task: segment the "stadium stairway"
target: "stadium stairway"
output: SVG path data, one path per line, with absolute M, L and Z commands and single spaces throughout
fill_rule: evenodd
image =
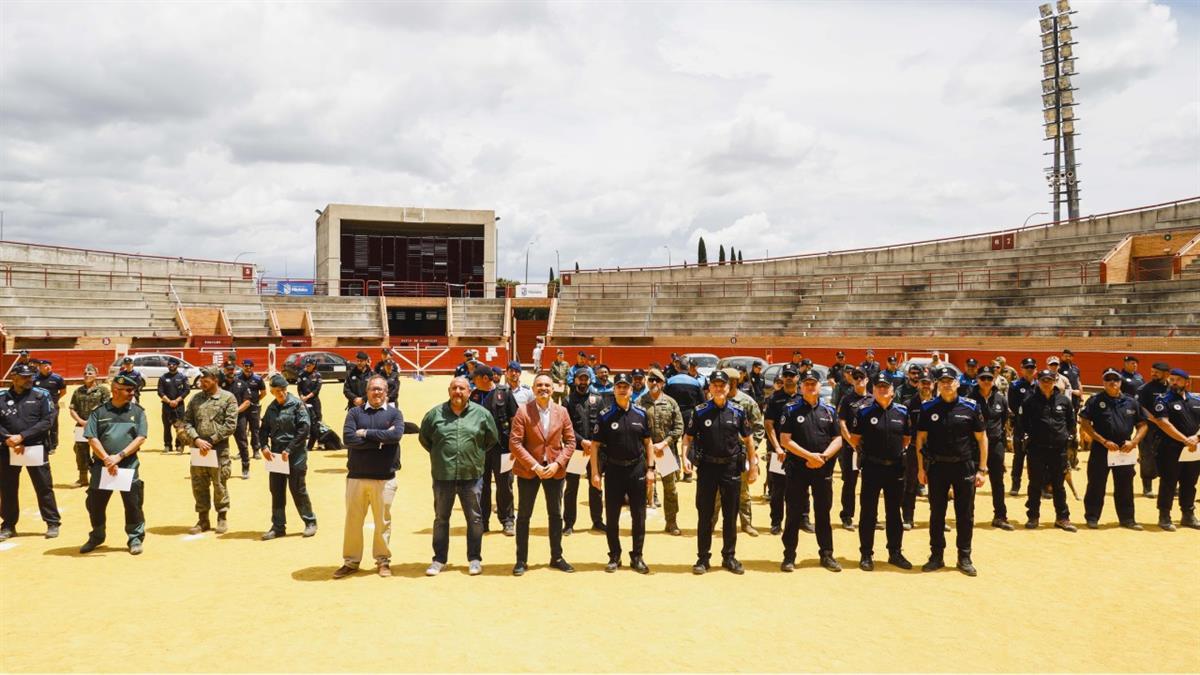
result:
M 504 316 L 506 303 L 504 299 L 478 298 L 452 298 L 450 309 L 451 315 L 451 337 L 488 338 L 500 338 L 504 336 Z

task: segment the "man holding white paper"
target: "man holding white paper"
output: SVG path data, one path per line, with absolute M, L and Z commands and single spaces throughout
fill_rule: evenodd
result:
M 125 529 L 130 553 L 137 556 L 141 553 L 145 530 L 143 507 L 144 486 L 139 475 L 139 461 L 137 454 L 148 433 L 145 410 L 131 402 L 138 383 L 130 376 L 119 374 L 113 379 L 112 398 L 95 409 L 88 418 L 83 434 L 92 451 L 91 480 L 86 501 L 92 529 L 86 542 L 79 550 L 84 554 L 91 552 L 105 541 L 106 509 L 113 491 L 102 486 L 104 474 L 116 477 L 120 469 L 132 471 L 132 479 L 129 490 L 121 492 L 125 515 Z
M 259 428 L 259 445 L 267 462 L 272 508 L 272 527 L 261 536 L 264 541 L 284 536 L 286 532 L 286 494 L 289 489 L 304 526 L 303 537 L 310 537 L 316 534 L 317 523 L 307 491 L 305 479 L 307 470 L 307 443 L 311 421 L 305 404 L 287 391 L 288 383 L 281 374 L 270 376 L 270 392 L 274 399 L 268 406 Z M 281 458 L 286 473 L 273 470 L 273 463 Z
M 51 395 L 44 390 L 34 388 L 31 381 L 36 372 L 32 367 L 22 364 L 13 367 L 10 373 L 11 388 L 0 393 L 0 439 L 4 444 L 0 457 L 0 542 L 16 535 L 16 525 L 21 514 L 18 494 L 20 473 L 23 465 L 27 468 L 36 493 L 42 519 L 47 525 L 46 538 L 58 537 L 61 521 L 53 490 L 53 483 L 49 464 L 45 460 L 45 445 L 55 409 Z M 24 456 L 27 450 L 41 458 L 36 464 Z
M 1114 487 L 1113 496 L 1120 527 L 1136 530 L 1144 529 L 1135 521 L 1134 486 L 1135 469 L 1133 462 L 1110 465 L 1110 458 L 1123 456 L 1133 459 L 1135 450 L 1147 432 L 1147 426 L 1136 399 L 1122 392 L 1123 375 L 1114 369 L 1108 369 L 1102 375 L 1104 391 L 1090 397 L 1080 413 L 1080 426 L 1084 436 L 1091 437 L 1090 452 L 1087 469 L 1088 481 L 1084 499 L 1086 526 L 1091 529 L 1098 529 L 1109 473 L 1112 472 Z
M 1200 478 L 1200 461 L 1194 461 L 1200 441 L 1200 396 L 1189 392 L 1190 377 L 1188 372 L 1179 368 L 1169 370 L 1168 380 L 1169 390 L 1157 398 L 1151 412 L 1164 436 L 1159 442 L 1157 462 L 1160 479 L 1160 489 L 1158 499 L 1159 527 L 1166 531 L 1175 531 L 1171 518 L 1172 505 L 1177 493 L 1182 515 L 1180 525 L 1194 529 L 1200 529 L 1200 521 L 1195 514 L 1197 483 Z
M 678 403 L 664 392 L 665 376 L 659 368 L 650 368 L 647 377 L 649 391 L 640 397 L 637 402 L 647 415 L 655 457 L 654 463 L 663 485 L 663 506 L 666 523 L 665 531 L 675 537 L 682 534 L 677 524 L 679 506 L 676 482 L 679 477 L 679 460 L 676 452 L 677 444 L 684 434 L 684 422 L 682 412 Z M 673 468 L 667 470 L 668 464 Z
M 201 391 L 188 401 L 180 432 L 188 444 L 196 448 L 190 470 L 193 494 L 198 515 L 198 522 L 188 532 L 198 534 L 211 528 L 209 517 L 210 506 L 215 505 L 217 516 L 216 533 L 221 534 L 227 530 L 226 515 L 230 505 L 227 481 L 230 475 L 229 438 L 236 430 L 238 418 L 238 404 L 233 393 L 219 387 L 220 368 L 210 367 L 202 370 L 200 381 Z M 207 459 L 216 454 L 217 465 L 197 460 L 202 457 Z
M 97 368 L 89 362 L 84 368 L 84 383 L 73 392 L 70 402 L 69 411 L 75 424 L 74 450 L 79 479 L 76 485 L 81 488 L 89 485 L 89 467 L 92 453 L 88 443 L 82 436 L 83 431 L 89 417 L 94 410 L 111 398 L 109 388 L 97 380 Z

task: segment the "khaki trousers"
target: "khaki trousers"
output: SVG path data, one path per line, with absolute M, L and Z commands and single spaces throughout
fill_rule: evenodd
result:
M 347 479 L 346 494 L 346 517 L 344 533 L 343 558 L 346 566 L 357 568 L 361 562 L 363 549 L 363 524 L 369 506 L 374 520 L 374 531 L 372 555 L 378 565 L 389 564 L 391 556 L 389 546 L 392 503 L 396 492 L 396 483 L 395 478 L 387 480 L 359 479 Z

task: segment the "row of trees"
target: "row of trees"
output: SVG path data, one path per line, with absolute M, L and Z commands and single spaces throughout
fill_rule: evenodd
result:
M 704 266 L 708 264 L 708 259 L 706 245 L 703 237 L 699 237 L 697 259 L 699 265 Z M 729 264 L 741 264 L 743 259 L 741 251 L 737 251 L 731 246 L 729 249 L 729 255 L 728 260 Z M 724 246 L 720 244 L 718 256 L 718 264 L 723 265 L 727 263 L 726 250 Z

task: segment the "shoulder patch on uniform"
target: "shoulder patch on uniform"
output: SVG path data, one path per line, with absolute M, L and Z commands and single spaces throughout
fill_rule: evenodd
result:
M 967 407 L 973 410 L 978 410 L 978 404 L 974 400 L 967 398 L 960 397 L 959 400 L 961 402 Z
M 745 414 L 746 409 L 732 400 L 727 400 L 726 405 L 731 408 L 738 412 Z
M 921 410 L 926 411 L 932 408 L 936 404 L 939 399 L 938 398 L 934 398 L 921 404 Z
M 895 406 L 902 414 L 908 414 L 908 410 L 907 406 L 900 404 L 896 403 Z
M 824 408 L 830 412 L 836 414 L 836 409 L 831 405 L 822 401 L 823 402 L 819 402 L 818 406 Z
M 711 400 L 694 407 L 694 412 L 699 413 L 707 411 L 715 406 Z
M 599 419 L 606 420 L 613 412 L 616 408 L 616 405 L 611 405 L 604 408 L 599 414 Z
M 876 406 L 876 402 L 872 399 L 871 402 L 862 404 L 858 408 L 858 417 L 863 417 L 869 414 Z
M 630 410 L 635 412 L 640 415 L 644 418 L 646 417 L 646 413 L 644 409 L 639 406 L 635 404 L 631 403 Z

